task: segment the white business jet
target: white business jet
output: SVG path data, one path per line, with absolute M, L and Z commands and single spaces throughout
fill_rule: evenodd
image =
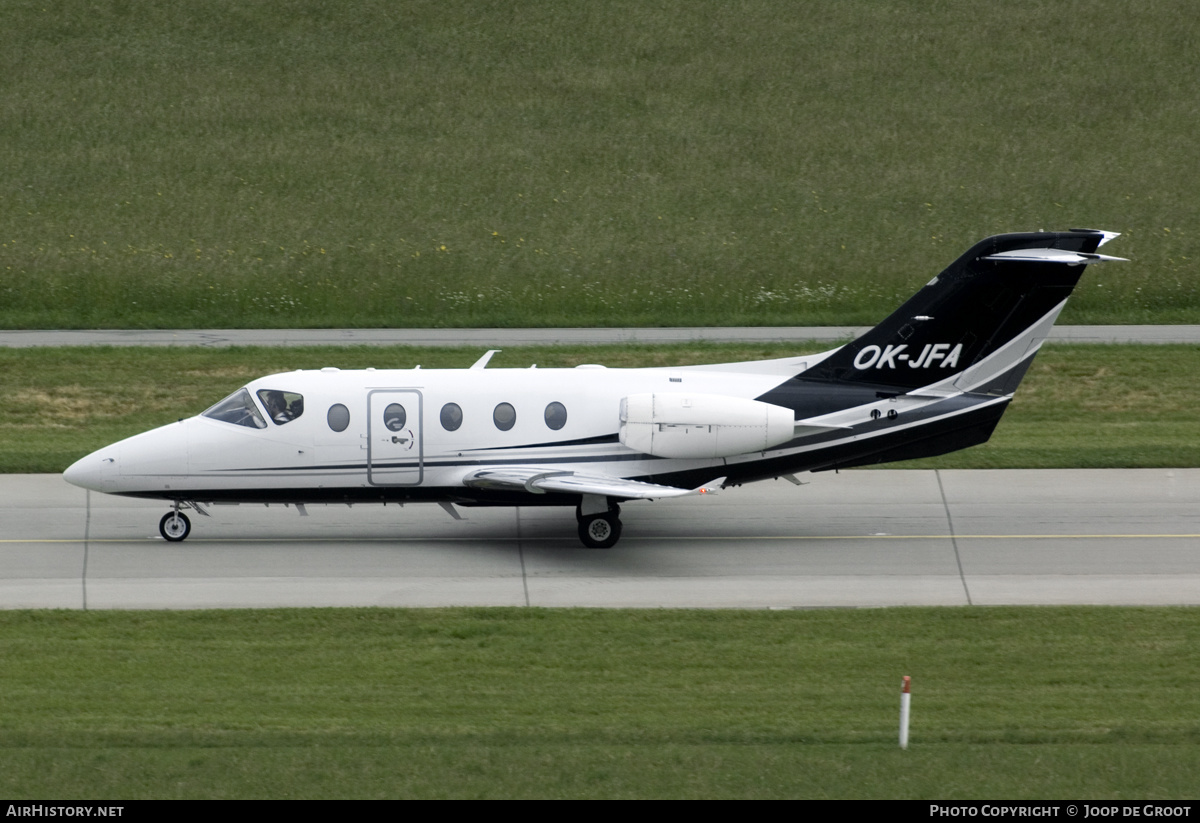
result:
M 167 541 L 183 541 L 192 530 L 185 509 L 205 515 L 212 504 L 256 503 L 325 504 L 436 502 L 457 518 L 456 506 L 565 506 L 575 508 L 580 539 L 589 548 L 611 548 L 621 534 L 621 502 L 705 494 L 723 487 L 796 474 L 938 455 L 987 441 L 1086 265 L 1116 259 L 1095 252 L 1116 234 L 1093 230 L 999 235 L 976 244 L 883 322 L 852 343 L 826 353 L 763 361 L 667 368 L 486 369 L 491 351 L 466 370 L 300 370 L 256 379 L 201 414 L 110 445 L 75 462 L 63 475 L 70 483 L 100 492 L 171 501 L 159 529 Z

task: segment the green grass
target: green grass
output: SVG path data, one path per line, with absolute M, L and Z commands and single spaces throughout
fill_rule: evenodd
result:
M 1200 466 L 1200 410 L 1196 409 L 1195 375 L 1200 367 L 1200 347 L 1192 346 L 1098 345 L 1050 344 L 1039 353 L 991 440 L 982 446 L 927 460 L 910 461 L 890 467 L 931 468 L 1147 468 Z
M 112 348 L 0 349 L 0 472 L 56 472 L 93 450 L 123 438 L 200 412 L 249 380 L 271 373 L 333 365 L 345 368 L 467 367 L 479 357 L 480 349 L 385 347 L 313 348 Z M 1039 355 L 992 439 L 982 446 L 938 458 L 890 465 L 894 467 L 957 468 L 1200 467 L 1200 406 L 1195 401 L 1194 375 L 1200 372 L 1200 346 L 1047 345 Z M 495 356 L 490 367 L 573 366 L 586 361 L 613 366 L 659 366 L 781 357 L 803 351 L 803 347 L 689 344 L 668 346 L 513 347 Z
M 1200 18 L 1186 0 L 1068 0 L 846 3 L 769 0 L 568 3 L 282 0 L 175 3 L 164 0 L 10 0 L 0 11 L 0 328 L 173 327 L 872 324 L 979 238 L 1004 231 L 1092 226 L 1126 233 L 1110 250 L 1134 262 L 1089 272 L 1063 318 L 1068 322 L 1200 322 L 1200 203 L 1193 171 L 1200 147 L 1193 47 L 1200 39 Z
M 1191 798 L 1196 792 L 1200 762 L 1198 609 L 973 608 L 790 612 L 739 612 L 458 609 L 157 612 L 0 612 L 0 793 L 7 797 L 630 797 Z M 914 677 L 911 748 L 901 753 L 896 745 L 900 676 Z

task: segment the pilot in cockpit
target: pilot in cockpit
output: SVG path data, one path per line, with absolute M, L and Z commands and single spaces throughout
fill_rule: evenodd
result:
M 296 415 L 289 411 L 282 392 L 276 391 L 270 391 L 265 393 L 266 405 L 270 416 L 275 423 L 279 424 L 283 424 L 292 420 Z

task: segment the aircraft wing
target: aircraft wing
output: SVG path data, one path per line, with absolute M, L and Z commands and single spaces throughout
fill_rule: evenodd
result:
M 523 466 L 496 466 L 473 470 L 464 476 L 462 483 L 471 488 L 523 491 L 538 494 L 549 492 L 606 496 L 627 499 L 655 499 L 713 493 L 720 488 L 725 479 L 721 477 L 695 489 L 684 489 L 622 478 L 603 474 Z

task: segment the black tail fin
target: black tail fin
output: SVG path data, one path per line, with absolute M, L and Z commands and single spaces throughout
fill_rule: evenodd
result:
M 1096 249 L 1116 234 L 1091 230 L 1073 230 L 1065 232 L 1008 234 L 991 237 L 975 245 L 876 327 L 799 376 L 798 380 L 858 384 L 902 393 L 944 382 L 963 390 L 1011 394 L 1088 263 L 1119 259 L 1096 254 Z

